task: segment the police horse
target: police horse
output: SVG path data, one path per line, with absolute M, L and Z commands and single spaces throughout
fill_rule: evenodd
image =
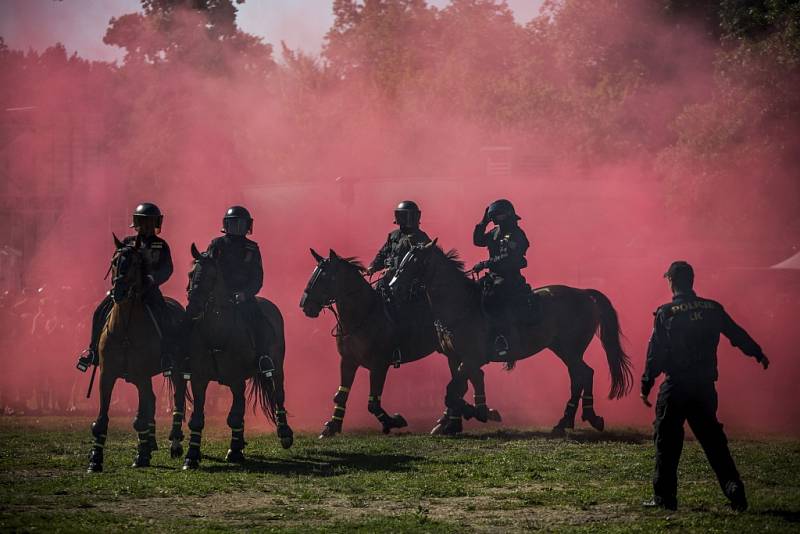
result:
M 153 450 L 157 450 L 155 419 L 156 399 L 152 386 L 152 377 L 160 372 L 162 344 L 161 333 L 152 313 L 142 299 L 144 287 L 142 258 L 139 239 L 127 246 L 114 236 L 116 250 L 113 256 L 110 272 L 112 276 L 112 308 L 101 333 L 98 346 L 100 375 L 99 380 L 100 407 L 98 417 L 92 425 L 92 432 L 94 439 L 88 468 L 88 472 L 99 472 L 103 470 L 104 453 L 109 419 L 108 414 L 113 390 L 117 379 L 122 378 L 136 386 L 139 399 L 138 410 L 133 426 L 138 435 L 138 445 L 133 467 L 149 467 Z M 181 424 L 185 407 L 186 382 L 180 373 L 172 373 L 170 381 L 174 396 L 173 426 L 169 438 L 171 442 L 171 456 L 175 458 L 183 454 Z M 168 312 L 164 320 L 179 324 L 183 321 L 184 310 L 174 299 L 166 299 Z
M 284 321 L 279 309 L 269 300 L 257 297 L 258 306 L 263 316 L 264 327 L 275 333 L 270 340 L 269 353 L 275 368 L 271 373 L 260 372 L 258 362 L 247 320 L 242 317 L 227 288 L 217 260 L 206 253 L 200 253 L 193 243 L 190 249 L 195 262 L 190 275 L 187 314 L 191 322 L 189 340 L 193 410 L 189 423 L 190 435 L 189 446 L 184 463 L 183 469 L 199 468 L 201 440 L 204 423 L 204 408 L 208 383 L 214 380 L 230 388 L 234 399 L 226 422 L 231 430 L 230 447 L 225 458 L 227 462 L 238 463 L 244 462 L 244 416 L 246 408 L 246 381 L 250 381 L 249 397 L 255 410 L 258 406 L 266 418 L 277 427 L 277 434 L 284 449 L 288 449 L 293 444 L 293 432 L 287 422 L 283 367 L 285 354 Z
M 502 360 L 491 355 L 490 326 L 483 311 L 480 286 L 465 271 L 455 251 L 445 252 L 434 242 L 413 248 L 403 259 L 389 287 L 398 296 L 406 295 L 418 280 L 424 285 L 431 306 L 440 343 L 444 349 L 455 354 L 461 364 L 447 387 L 446 403 L 449 420 L 443 425 L 437 423 L 434 433 L 452 434 L 460 432 L 467 377 L 490 361 L 503 361 L 508 364 L 532 356 L 547 347 L 567 365 L 571 383 L 570 394 L 563 416 L 553 429 L 554 434 L 561 435 L 569 428 L 573 428 L 579 400 L 582 404 L 582 419 L 598 430 L 603 431 L 604 419 L 595 412 L 593 404 L 593 369 L 583 361 L 584 353 L 597 331 L 606 354 L 612 381 L 609 398 L 618 399 L 629 393 L 632 385 L 631 361 L 620 344 L 621 331 L 616 311 L 604 293 L 591 289 L 579 289 L 561 285 L 545 286 L 534 291 L 538 302 L 537 321 L 532 324 L 519 323 L 512 326 L 517 328 L 519 341 Z
M 404 363 L 418 360 L 440 350 L 427 308 L 420 311 L 423 320 L 415 321 L 405 339 L 398 339 L 397 326 L 384 309 L 384 298 L 364 277 L 365 268 L 354 259 L 341 257 L 331 250 L 327 259 L 312 249 L 311 253 L 317 264 L 306 287 L 300 305 L 307 317 L 317 318 L 323 309 L 330 309 L 335 315 L 337 323 L 333 333 L 340 356 L 340 385 L 334 397 L 333 416 L 324 425 L 320 438 L 329 438 L 341 432 L 349 394 L 358 367 L 369 369 L 370 388 L 368 409 L 378 420 L 387 435 L 393 429 L 408 426 L 401 414 L 389 415 L 380 404 L 388 369 L 393 364 L 393 351 L 401 344 Z M 476 390 L 476 406 L 464 403 L 460 414 L 467 418 L 474 417 L 483 422 L 489 420 L 500 421 L 500 414 L 486 406 L 483 395 L 483 372 L 478 368 L 469 378 Z M 448 355 L 451 373 L 455 373 L 458 362 Z

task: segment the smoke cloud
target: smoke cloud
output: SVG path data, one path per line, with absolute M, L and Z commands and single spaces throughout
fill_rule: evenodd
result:
M 265 43 L 236 29 L 234 3 L 203 12 L 175 6 L 112 18 L 105 41 L 126 51 L 123 65 L 85 61 L 57 45 L 40 54 L 0 48 L 3 183 L 0 243 L 9 259 L 3 259 L 3 283 L 11 290 L 2 303 L 2 401 L 7 410 L 96 408 L 81 400 L 87 378 L 72 370 L 75 355 L 86 345 L 91 312 L 108 286 L 103 280 L 112 249 L 111 231 L 125 235 L 130 211 L 141 201 L 155 201 L 165 214 L 163 237 L 170 243 L 177 270 L 163 292 L 184 302 L 191 242 L 202 248 L 218 233 L 225 208 L 241 203 L 252 211 L 266 271 L 263 295 L 277 303 L 286 318 L 288 407 L 296 427 L 316 430 L 329 416 L 340 363 L 330 333 L 334 317 L 305 318 L 297 304 L 314 265 L 307 248 L 370 260 L 391 230 L 394 204 L 412 198 L 422 207 L 422 228 L 446 248 L 458 248 L 468 265 L 486 257 L 471 244 L 471 231 L 488 203 L 500 197 L 513 200 L 532 245 L 525 274 L 533 286 L 557 283 L 603 290 L 618 310 L 638 381 L 655 308 L 670 298 L 662 273 L 671 261 L 684 258 L 696 267 L 698 294 L 718 300 L 761 344 L 774 365 L 766 373 L 723 341 L 720 346 L 720 419 L 735 430 L 797 434 L 798 403 L 791 401 L 800 370 L 792 355 L 800 337 L 789 321 L 800 313 L 800 273 L 765 269 L 794 253 L 799 242 L 798 127 L 797 68 L 777 61 L 769 51 L 785 42 L 779 27 L 756 37 L 711 29 L 702 14 L 661 8 L 674 3 L 546 1 L 540 16 L 521 27 L 503 2 L 454 0 L 441 10 L 420 2 L 334 2 L 336 18 L 320 57 Z M 559 419 L 570 390 L 565 366 L 547 350 L 505 372 L 493 364 L 487 370 L 487 400 L 513 425 L 552 425 Z M 412 430 L 425 430 L 441 412 L 448 373 L 444 357 L 436 355 L 390 372 L 382 404 L 412 420 Z M 647 425 L 653 417 L 634 394 L 621 401 L 603 400 L 610 382 L 603 348 L 595 340 L 584 357 L 595 370 L 596 408 L 610 426 Z M 367 372 L 359 371 L 344 428 L 376 427 L 366 410 Z M 117 414 L 134 403 L 130 386 L 117 388 Z M 231 397 L 220 389 L 211 406 L 224 414 Z

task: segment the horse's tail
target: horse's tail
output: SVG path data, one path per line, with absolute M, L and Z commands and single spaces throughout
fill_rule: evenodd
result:
M 272 377 L 268 377 L 262 373 L 258 372 L 251 380 L 248 395 L 248 401 L 252 403 L 254 414 L 257 407 L 259 408 L 265 416 L 272 424 L 276 424 L 276 412 L 277 408 L 275 383 Z
M 612 381 L 609 395 L 609 399 L 620 399 L 631 391 L 633 383 L 633 376 L 630 359 L 623 349 L 621 343 L 622 334 L 617 313 L 609 299 L 602 292 L 589 288 L 587 291 L 594 301 L 600 315 L 599 326 L 599 337 L 606 353 Z

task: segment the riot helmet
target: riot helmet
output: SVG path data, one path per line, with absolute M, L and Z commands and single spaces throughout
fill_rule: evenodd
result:
M 415 229 L 419 227 L 421 212 L 419 208 L 415 202 L 409 200 L 405 200 L 400 202 L 395 209 L 395 224 L 399 225 L 402 228 L 411 228 Z
M 229 235 L 243 236 L 252 233 L 253 225 L 253 219 L 246 208 L 237 205 L 229 208 L 226 213 L 223 219 L 223 225 L 222 232 Z
M 487 210 L 487 215 L 489 219 L 496 224 L 502 225 L 517 221 L 521 219 L 516 213 L 513 205 L 508 199 L 499 199 L 490 204 Z
M 135 228 L 139 234 L 144 235 L 159 234 L 161 229 L 163 221 L 163 215 L 158 207 L 154 203 L 144 202 L 137 206 L 133 213 L 132 218 L 131 228 Z

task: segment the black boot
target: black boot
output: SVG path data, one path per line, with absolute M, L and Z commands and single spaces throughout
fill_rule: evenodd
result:
M 742 512 L 747 510 L 748 504 L 745 492 L 744 486 L 741 481 L 733 481 L 726 484 L 725 489 L 725 494 L 730 501 L 730 505 L 733 511 Z
M 259 359 L 258 364 L 259 372 L 267 377 L 272 377 L 275 370 L 274 362 L 268 354 L 263 354 Z
M 507 356 L 510 349 L 508 341 L 506 337 L 502 334 L 498 334 L 495 338 L 494 343 L 494 351 L 498 358 L 503 358 Z
M 402 353 L 401 349 L 398 347 L 393 351 L 392 358 L 392 364 L 394 368 L 399 368 L 402 362 Z

